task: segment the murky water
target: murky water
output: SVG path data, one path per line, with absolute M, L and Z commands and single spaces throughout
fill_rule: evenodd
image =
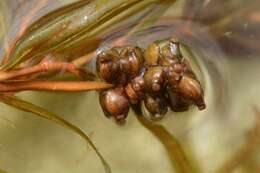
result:
M 207 10 L 203 10 L 199 16 L 193 20 L 189 20 L 182 15 L 183 2 L 178 2 L 154 25 L 136 33 L 128 39 L 128 44 L 133 44 L 145 47 L 154 40 L 176 37 L 183 43 L 182 50 L 186 58 L 190 59 L 195 70 L 205 89 L 205 98 L 207 105 L 207 109 L 201 112 L 194 108 L 184 113 L 169 112 L 163 120 L 157 123 L 164 125 L 168 131 L 178 139 L 189 159 L 198 172 L 213 173 L 228 165 L 232 166 L 233 162 L 228 161 L 234 157 L 237 165 L 233 168 L 234 172 L 251 173 L 260 171 L 259 164 L 260 164 L 259 151 L 260 141 L 254 146 L 252 141 L 252 147 L 247 146 L 247 141 L 253 140 L 249 135 L 256 124 L 256 110 L 260 105 L 260 95 L 258 91 L 260 87 L 259 72 L 260 65 L 258 43 L 260 37 L 259 2 L 251 0 L 247 3 L 231 1 L 223 7 L 224 15 L 216 13 L 211 6 L 204 5 Z M 105 117 L 99 105 L 97 92 L 81 93 L 58 93 L 36 92 L 23 92 L 18 94 L 23 98 L 57 113 L 78 126 L 91 136 L 93 141 L 110 164 L 114 173 L 156 173 L 161 172 L 168 173 L 175 172 L 163 145 L 146 129 L 137 120 L 132 110 L 124 126 L 119 126 Z M 0 168 L 12 173 L 41 173 L 102 172 L 103 169 L 95 154 L 90 148 L 86 150 L 84 143 L 79 137 L 64 129 L 49 122 L 16 110 L 1 104 L 0 121 Z M 1 13 L 0 55 L 3 56 L 5 49 L 18 31 L 20 20 L 37 1 L 0 1 Z M 114 40 L 123 35 L 128 26 L 123 26 L 119 32 L 110 33 L 102 36 L 105 40 L 99 49 L 107 49 Z M 51 1 L 47 0 L 35 18 L 36 19 L 50 11 L 71 1 Z M 214 15 L 221 19 L 230 16 L 234 16 L 233 20 L 218 20 L 214 23 Z M 251 153 L 242 153 L 245 148 L 252 148 Z M 239 11 L 244 12 L 248 7 L 251 11 L 240 15 Z M 228 15 L 228 8 L 237 10 Z M 254 138 L 259 138 L 259 127 Z M 214 7 L 219 8 L 217 1 Z M 244 154 L 241 159 L 239 154 Z M 23 6 L 17 6 L 20 2 Z

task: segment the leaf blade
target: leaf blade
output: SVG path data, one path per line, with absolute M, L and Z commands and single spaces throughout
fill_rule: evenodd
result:
M 146 120 L 144 116 L 137 115 L 137 118 L 140 123 L 147 129 L 157 138 L 159 139 L 166 149 L 174 167 L 175 168 L 176 168 L 179 173 L 193 173 L 195 172 L 188 160 L 188 159 L 184 151 L 179 143 L 176 138 L 172 135 L 161 125 L 153 123 L 147 120 Z
M 28 32 L 20 39 L 12 52 L 8 62 L 1 67 L 2 69 L 7 70 L 14 68 L 21 63 L 29 59 L 35 59 L 35 58 L 39 61 L 47 54 L 53 52 L 66 50 L 72 47 L 78 46 L 83 43 L 85 44 L 86 40 L 90 40 L 98 34 L 105 31 L 115 24 L 130 16 L 132 16 L 136 13 L 149 6 L 156 3 L 175 2 L 168 0 L 145 0 L 141 1 L 137 0 L 117 0 L 113 1 L 105 0 L 94 0 L 89 3 L 84 3 L 81 7 L 73 9 L 71 11 L 61 15 L 60 21 L 47 23 L 43 24 L 39 24 L 40 28 L 33 29 L 31 28 L 37 24 L 34 24 L 28 28 Z M 86 13 L 91 9 L 93 11 L 86 15 Z M 87 20 L 85 20 L 85 16 Z
M 44 109 L 29 102 L 22 100 L 17 97 L 4 94 L 0 94 L 0 100 L 4 103 L 8 105 L 24 111 L 27 112 L 33 113 L 35 115 L 48 120 L 57 124 L 64 127 L 65 128 L 72 131 L 77 134 L 81 137 L 90 145 L 97 155 L 102 163 L 106 173 L 110 173 L 112 172 L 110 167 L 108 163 L 101 154 L 98 150 L 95 145 L 91 140 L 81 129 L 62 118 L 55 114 Z

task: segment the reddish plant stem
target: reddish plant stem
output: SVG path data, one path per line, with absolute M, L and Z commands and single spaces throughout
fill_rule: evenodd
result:
M 69 63 L 61 62 L 57 62 L 45 61 L 37 65 L 31 67 L 25 68 L 18 70 L 9 71 L 5 72 L 6 71 L 0 71 L 0 81 L 8 80 L 24 76 L 27 76 L 35 74 L 44 72 L 59 71 L 64 70 L 73 74 L 78 77 L 81 77 L 82 75 L 82 71 L 81 71 L 74 66 L 73 64 Z
M 85 82 L 77 81 L 79 82 L 69 81 L 24 81 L 22 82 L 18 82 L 6 83 L 0 82 L 0 92 L 15 92 L 29 90 L 51 91 L 60 91 L 75 92 L 82 91 L 99 90 L 112 88 L 113 86 L 114 85 L 102 82 Z

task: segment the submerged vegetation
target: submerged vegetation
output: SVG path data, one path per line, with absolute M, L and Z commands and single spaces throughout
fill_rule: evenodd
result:
M 144 8 L 155 8 L 156 4 L 161 3 L 167 3 L 167 5 L 173 2 L 168 0 L 150 0 L 140 1 L 134 0 L 130 1 L 122 0 L 111 1 L 105 0 L 99 0 L 87 1 L 83 0 L 66 6 L 43 17 L 28 27 L 22 35 L 17 38 L 14 44 L 6 54 L 1 67 L 1 94 L 0 98 L 2 102 L 19 109 L 32 113 L 61 125 L 73 131 L 83 137 L 86 141 L 96 152 L 103 164 L 106 172 L 111 172 L 111 168 L 86 134 L 77 127 L 54 114 L 30 103 L 13 96 L 10 92 L 15 92 L 27 90 L 69 91 L 76 91 L 99 90 L 113 87 L 113 85 L 100 82 L 92 82 L 70 81 L 53 81 L 49 80 L 55 73 L 43 77 L 38 74 L 44 73 L 50 73 L 65 70 L 73 74 L 80 79 L 84 79 L 89 77 L 85 75 L 95 75 L 88 73 L 80 67 L 89 61 L 89 57 L 79 57 L 84 60 L 76 65 L 66 59 L 59 60 L 55 60 L 55 55 L 47 59 L 47 55 L 66 50 L 73 51 L 73 48 L 82 46 L 87 47 L 96 36 L 105 30 L 110 25 L 117 23 L 122 20 L 129 17 Z M 75 58 L 73 62 L 78 61 Z
M 103 166 L 106 173 L 113 172 L 108 160 L 106 160 L 87 134 L 75 125 L 48 110 L 20 98 L 16 94 L 21 91 L 75 92 L 100 91 L 100 103 L 105 115 L 114 117 L 120 123 L 124 122 L 128 114 L 130 105 L 132 107 L 140 124 L 149 130 L 164 146 L 173 166 L 177 172 L 184 173 L 199 172 L 189 159 L 181 145 L 173 135 L 162 125 L 156 121 L 162 119 L 169 109 L 176 112 L 187 111 L 191 105 L 196 105 L 200 111 L 206 108 L 207 102 L 204 98 L 205 83 L 196 71 L 199 67 L 194 66 L 181 52 L 186 49 L 187 45 L 176 39 L 175 32 L 166 41 L 160 38 L 146 46 L 128 45 L 132 36 L 143 33 L 153 26 L 168 9 L 179 1 L 176 0 L 80 0 L 60 8 L 45 15 L 32 23 L 32 18 L 46 1 L 41 1 L 33 8 L 31 13 L 23 19 L 17 34 L 3 56 L 0 68 L 0 101 L 12 107 L 38 116 L 60 125 L 82 137 L 86 142 L 95 151 Z M 213 33 L 214 38 L 220 42 L 226 42 L 220 32 L 232 27 L 231 20 L 242 16 L 246 18 L 249 14 L 248 10 L 243 10 L 243 15 L 235 13 L 228 17 L 218 11 L 214 11 L 205 18 L 203 14 L 210 12 L 204 9 L 221 6 L 224 1 L 197 1 L 187 0 L 184 4 L 183 16 L 179 17 L 187 20 L 185 24 L 177 27 L 176 32 L 193 39 L 199 36 L 193 34 L 192 21 L 198 21 L 209 26 L 209 30 Z M 254 135 L 259 136 L 259 122 L 250 134 L 248 141 L 243 148 L 216 172 L 222 173 L 231 172 L 246 158 L 251 156 L 259 142 L 255 140 Z M 111 33 L 120 33 L 123 29 L 124 34 L 110 42 L 108 48 L 100 48 Z M 248 44 L 243 43 L 239 46 L 246 48 L 250 45 L 254 45 L 253 41 L 245 40 Z M 6 34 L 5 29 L 0 27 L 0 40 Z M 96 69 L 91 69 L 90 65 L 94 59 L 96 63 Z M 1 14 L 0 19 L 0 26 L 5 23 Z M 230 51 L 230 46 L 226 45 L 225 50 Z M 255 113 L 258 117 L 259 111 L 255 107 Z M 150 114 L 145 114 L 144 108 Z M 224 12 L 230 10 L 224 8 Z M 238 9 L 232 9 L 234 13 Z M 173 23 L 176 19 L 171 19 Z M 190 50 L 194 48 L 188 46 Z M 258 51 L 252 46 L 253 50 Z

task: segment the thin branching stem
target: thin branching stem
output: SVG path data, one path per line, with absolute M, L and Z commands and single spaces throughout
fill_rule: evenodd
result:
M 49 91 L 59 91 L 74 92 L 83 91 L 100 90 L 112 88 L 113 86 L 114 85 L 102 82 L 86 81 L 88 82 L 76 81 L 22 81 L 20 82 L 14 82 L 8 83 L 0 82 L 0 92 L 15 92 L 29 90 Z
M 5 71 L 0 71 L 0 81 L 3 81 L 17 78 L 25 76 L 28 76 L 39 73 L 57 71 L 66 71 L 71 73 L 80 78 L 81 77 L 83 72 L 75 67 L 73 64 L 64 62 L 59 62 L 45 61 L 41 63 L 31 67 L 28 67 L 17 70 Z

